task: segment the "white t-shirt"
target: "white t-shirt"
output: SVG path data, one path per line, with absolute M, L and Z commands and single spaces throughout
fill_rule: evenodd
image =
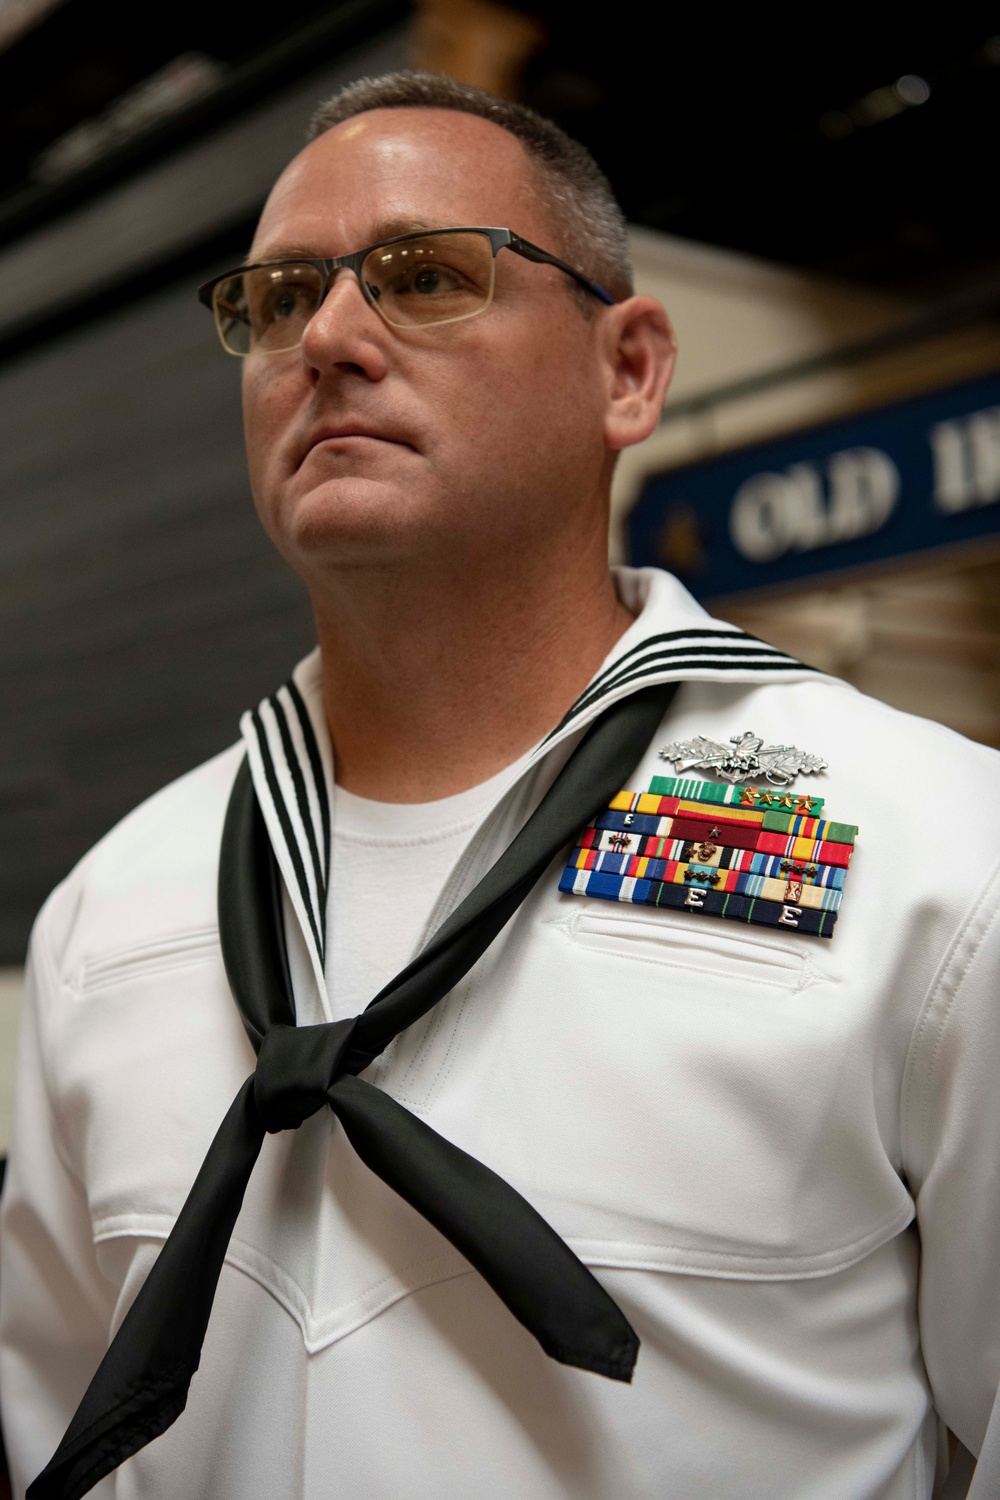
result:
M 424 930 L 445 881 L 479 823 L 520 771 L 521 759 L 485 782 L 448 798 L 420 804 L 388 803 L 362 798 L 337 786 L 333 795 L 331 867 L 327 919 L 326 978 L 334 1019 L 355 1016 L 413 958 L 429 934 Z

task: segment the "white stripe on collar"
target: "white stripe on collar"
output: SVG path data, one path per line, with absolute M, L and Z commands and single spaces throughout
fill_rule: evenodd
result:
M 693 598 L 674 576 L 657 569 L 618 567 L 612 570 L 620 599 L 638 617 L 613 648 L 605 662 L 541 746 L 548 748 L 568 730 L 579 728 L 614 701 L 641 686 L 673 680 L 699 680 L 759 683 L 813 679 L 823 674 L 727 622 L 712 618 Z
M 290 900 L 305 941 L 320 994 L 325 993 L 326 918 L 330 855 L 330 801 L 333 785 L 333 760 L 323 710 L 320 657 L 318 648 L 297 665 L 291 680 L 242 717 L 241 729 L 257 796 Z M 642 686 L 678 680 L 768 683 L 821 679 L 824 675 L 730 624 L 710 617 L 671 575 L 652 569 L 614 569 L 619 597 L 638 615 L 575 703 L 523 763 L 517 782 L 562 740 L 576 733 L 613 702 Z M 512 791 L 513 783 L 503 791 L 500 801 Z
M 314 651 L 298 665 L 291 680 L 261 702 L 257 709 L 244 714 L 240 724 L 257 797 L 292 907 L 298 920 L 321 992 L 325 986 L 326 917 L 331 845 L 329 789 L 332 784 L 332 766 L 319 689 L 319 651 Z

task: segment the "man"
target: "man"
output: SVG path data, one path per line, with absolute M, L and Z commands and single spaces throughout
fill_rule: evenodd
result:
M 660 305 L 631 293 L 623 220 L 584 151 L 528 112 L 437 78 L 401 75 L 351 86 L 319 112 L 313 140 L 275 184 L 245 266 L 204 290 L 226 348 L 242 355 L 247 448 L 255 503 L 268 534 L 310 590 L 320 648 L 243 725 L 243 742 L 149 800 L 95 848 L 48 901 L 34 932 L 2 1267 L 5 1429 L 19 1487 L 49 1465 L 32 1495 L 233 1497 L 805 1497 L 930 1497 L 944 1425 L 974 1454 L 982 1447 L 1000 1372 L 996 1142 L 997 756 L 944 730 L 885 708 L 707 616 L 668 574 L 606 570 L 608 494 L 616 454 L 655 427 L 673 360 L 672 334 Z M 698 759 L 697 735 L 727 745 L 669 804 L 689 842 L 656 887 L 625 872 L 650 779 Z M 778 900 L 725 895 L 769 816 L 795 831 L 818 805 L 861 828 L 846 881 L 852 831 L 791 839 Z M 782 796 L 757 775 L 771 744 L 800 746 L 829 766 Z M 1000 1493 L 1000 1468 L 984 1454 L 979 1494 Z

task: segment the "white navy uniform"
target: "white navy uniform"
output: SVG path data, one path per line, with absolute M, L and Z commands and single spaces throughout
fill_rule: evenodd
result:
M 668 574 L 618 570 L 618 589 L 639 618 L 615 648 L 584 708 L 513 770 L 456 861 L 426 920 L 431 932 L 505 847 L 594 716 L 639 683 L 677 679 L 684 685 L 630 784 L 637 791 L 670 770 L 656 755 L 665 740 L 753 733 L 825 755 L 830 768 L 805 786 L 825 798 L 824 816 L 860 826 L 832 939 L 560 893 L 557 861 L 468 976 L 364 1075 L 507 1180 L 534 1204 L 607 1287 L 643 1340 L 631 1387 L 551 1362 L 457 1251 L 359 1162 L 328 1110 L 265 1142 L 227 1257 L 186 1413 L 92 1493 L 121 1500 L 399 1500 L 607 1500 L 667 1495 L 716 1500 L 922 1500 L 932 1493 L 940 1422 L 979 1452 L 1000 1381 L 1000 1092 L 995 1083 L 1000 1044 L 1000 756 L 795 665 L 708 616 Z M 94 848 L 46 903 L 33 935 L 11 1162 L 4 1198 L 0 1319 L 4 1429 L 19 1489 L 45 1465 L 184 1201 L 217 1126 L 256 1061 L 226 982 L 217 936 L 216 885 L 222 819 L 245 745 L 286 887 L 286 919 L 299 1023 L 332 1019 L 324 969 L 315 774 L 287 689 L 280 691 L 234 747 L 149 799 Z M 330 779 L 315 653 L 294 674 Z M 997 1443 L 977 1474 L 976 1499 L 1000 1495 Z M 307 793 L 295 795 L 288 744 Z

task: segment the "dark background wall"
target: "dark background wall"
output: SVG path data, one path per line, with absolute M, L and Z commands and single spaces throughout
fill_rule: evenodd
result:
M 6 435 L 0 455 L 0 490 L 3 494 L 3 550 L 0 556 L 0 692 L 5 730 L 0 739 L 0 809 L 4 844 L 0 862 L 0 955 L 12 962 L 21 952 L 28 924 L 46 889 L 136 801 L 236 738 L 238 714 L 283 679 L 310 642 L 308 612 L 299 583 L 277 558 L 255 521 L 242 457 L 237 364 L 222 355 L 210 323 L 185 282 L 0 370 L 0 403 Z
M 281 682 L 313 642 L 307 602 L 298 580 L 275 555 L 256 521 L 246 475 L 241 429 L 238 362 L 222 353 L 209 315 L 195 298 L 198 283 L 241 258 L 269 183 L 301 145 L 312 108 L 346 79 L 403 65 L 407 30 L 384 5 L 354 19 L 346 40 L 333 35 L 289 77 L 262 83 L 246 108 L 238 109 L 78 201 L 60 202 L 55 185 L 53 211 L 0 248 L 0 847 L 0 965 L 21 962 L 31 922 L 46 894 L 95 840 L 145 796 L 235 740 L 240 713 Z

